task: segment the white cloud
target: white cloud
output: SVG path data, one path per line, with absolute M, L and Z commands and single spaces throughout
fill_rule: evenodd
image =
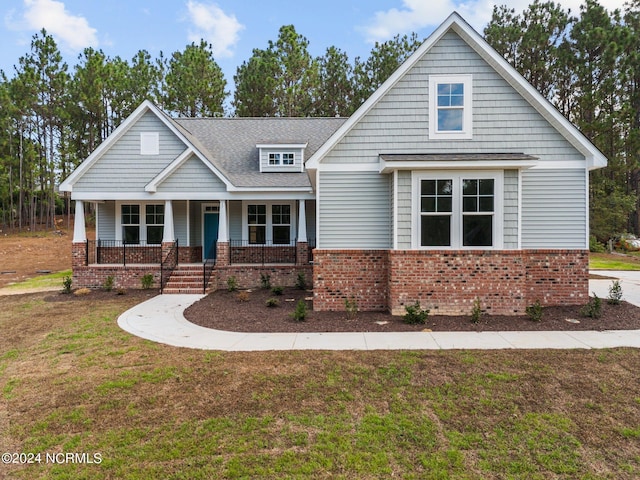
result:
M 233 48 L 239 40 L 239 32 L 245 29 L 245 26 L 241 24 L 233 14 L 227 15 L 218 5 L 201 3 L 190 0 L 187 4 L 189 14 L 189 18 L 194 28 L 189 30 L 188 39 L 193 42 L 198 42 L 203 39 L 212 44 L 213 52 L 216 57 L 231 57 L 233 54 Z
M 430 27 L 436 27 L 442 22 L 454 11 L 460 13 L 475 29 L 481 33 L 485 25 L 490 21 L 494 3 L 504 4 L 520 13 L 531 4 L 531 0 L 511 0 L 500 2 L 492 0 L 432 0 L 428 2 L 424 0 L 402 0 L 402 7 L 376 12 L 369 24 L 358 28 L 363 34 L 367 42 L 372 43 L 385 41 L 398 34 L 404 34 Z M 570 9 L 573 15 L 579 15 L 579 6 L 585 2 L 582 0 L 559 0 L 560 5 L 566 10 Z M 602 0 L 598 2 L 608 10 L 612 11 L 617 8 L 622 8 L 626 0 Z
M 80 51 L 86 47 L 98 45 L 97 30 L 90 26 L 86 18 L 68 12 L 63 2 L 52 0 L 24 0 L 25 10 L 23 16 L 24 22 L 20 29 L 39 30 L 43 28 L 61 43 L 62 48 L 66 48 L 75 51 Z

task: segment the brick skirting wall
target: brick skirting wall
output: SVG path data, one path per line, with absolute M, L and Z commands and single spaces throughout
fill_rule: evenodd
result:
M 314 310 L 344 310 L 345 298 L 355 297 L 360 310 L 388 310 L 397 315 L 405 314 L 404 306 L 417 302 L 430 309 L 432 314 L 469 314 L 476 298 L 480 298 L 481 306 L 489 314 L 525 314 L 525 307 L 539 300 L 544 305 L 586 304 L 588 297 L 588 250 L 579 250 L 431 251 L 412 250 L 406 251 L 370 250 L 314 250 Z
M 211 289 L 228 289 L 227 279 L 231 277 L 235 277 L 239 288 L 257 288 L 261 286 L 261 275 L 269 275 L 271 286 L 293 287 L 297 285 L 298 273 L 304 273 L 307 289 L 312 287 L 312 265 L 241 265 L 221 266 L 217 264 L 215 270 L 216 279 L 212 277 L 209 284 Z

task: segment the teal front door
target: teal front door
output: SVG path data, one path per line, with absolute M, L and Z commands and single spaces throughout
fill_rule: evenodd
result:
M 219 213 L 210 213 L 208 212 L 204 214 L 204 237 L 203 254 L 205 259 L 216 259 L 216 245 L 218 236 L 219 222 Z

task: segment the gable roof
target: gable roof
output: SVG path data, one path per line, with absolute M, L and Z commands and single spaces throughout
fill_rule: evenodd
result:
M 306 163 L 307 170 L 315 171 L 323 159 L 351 130 L 424 56 L 447 32 L 454 31 L 503 78 L 544 118 L 572 145 L 585 157 L 587 168 L 594 169 L 606 166 L 608 160 L 590 141 L 539 92 L 530 84 L 499 54 L 455 11 L 428 37 L 425 41 L 358 109 Z
M 311 185 L 306 172 L 286 173 L 273 172 L 260 174 L 258 145 L 265 144 L 279 145 L 286 144 L 306 145 L 305 155 L 310 156 L 345 122 L 345 118 L 172 118 L 147 99 L 60 184 L 60 191 L 72 191 L 74 185 L 146 112 L 151 112 L 185 144 L 185 151 L 147 183 L 146 192 L 155 192 L 158 186 L 180 168 L 187 159 L 194 155 L 225 183 L 229 191 L 245 189 L 310 189 Z

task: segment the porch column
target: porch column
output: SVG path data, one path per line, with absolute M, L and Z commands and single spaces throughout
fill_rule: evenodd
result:
M 301 243 L 307 243 L 306 215 L 306 211 L 305 200 L 299 200 L 298 217 L 298 235 L 297 241 Z
M 219 211 L 219 217 L 218 238 L 218 242 L 227 242 L 229 241 L 228 237 L 228 233 L 227 208 L 226 209 L 227 204 L 226 200 L 220 200 Z
M 165 200 L 164 222 L 162 243 L 171 243 L 175 241 L 174 226 L 172 204 L 172 200 Z
M 86 236 L 85 219 L 83 201 L 77 199 L 75 202 L 74 233 L 73 238 L 73 243 L 77 243 L 86 242 L 87 238 Z

